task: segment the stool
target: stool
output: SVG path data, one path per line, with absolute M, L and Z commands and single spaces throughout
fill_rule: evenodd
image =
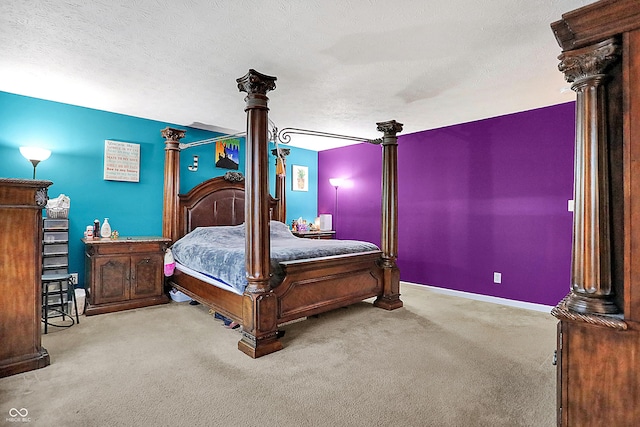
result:
M 79 322 L 77 303 L 75 296 L 75 285 L 71 279 L 73 275 L 66 273 L 62 274 L 45 274 L 41 276 L 42 286 L 42 291 L 43 299 L 42 310 L 43 314 L 42 319 L 44 323 L 44 334 L 48 334 L 48 326 L 61 327 L 69 327 Z M 66 291 L 68 295 L 71 294 L 71 299 L 74 305 L 76 316 L 75 322 L 72 315 L 66 312 L 65 306 L 69 299 L 65 300 L 63 294 L 64 291 L 61 283 L 67 281 L 67 287 Z M 64 325 L 54 324 L 49 322 L 49 310 L 59 312 L 62 316 L 63 322 L 66 316 L 70 317 L 71 323 Z M 57 304 L 49 304 L 49 287 L 54 283 L 59 283 L 59 288 L 54 292 L 58 291 L 61 301 Z

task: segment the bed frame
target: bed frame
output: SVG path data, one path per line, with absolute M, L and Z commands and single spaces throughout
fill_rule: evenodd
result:
M 237 79 L 239 91 L 246 92 L 247 133 L 246 140 L 246 174 L 243 181 L 239 174 L 229 174 L 203 182 L 184 195 L 179 195 L 179 141 L 186 134 L 184 130 L 166 128 L 161 131 L 165 141 L 165 174 L 163 234 L 174 242 L 197 226 L 246 224 L 246 268 L 248 284 L 242 296 L 205 283 L 177 270 L 167 284 L 243 325 L 242 337 L 238 344 L 240 350 L 255 359 L 283 348 L 277 334 L 278 325 L 295 319 L 317 314 L 375 297 L 374 305 L 389 310 L 402 307 L 399 290 L 399 270 L 396 264 L 397 252 L 397 135 L 402 129 L 402 124 L 393 121 L 377 123 L 378 130 L 384 133 L 384 137 L 374 142 L 383 146 L 382 210 L 382 230 L 381 251 L 282 262 L 286 278 L 273 289 L 270 284 L 270 246 L 269 219 L 285 221 L 283 197 L 274 200 L 268 193 L 268 91 L 275 89 L 275 78 L 250 70 L 244 77 Z M 285 188 L 281 180 L 275 186 Z

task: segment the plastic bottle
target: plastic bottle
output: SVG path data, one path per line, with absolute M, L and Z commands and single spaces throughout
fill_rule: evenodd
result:
M 100 233 L 101 237 L 106 238 L 110 237 L 111 235 L 111 228 L 107 218 L 105 218 L 101 228 L 101 232 Z
M 94 220 L 93 231 L 93 237 L 95 238 L 99 238 L 100 236 L 100 223 L 98 219 L 96 219 Z

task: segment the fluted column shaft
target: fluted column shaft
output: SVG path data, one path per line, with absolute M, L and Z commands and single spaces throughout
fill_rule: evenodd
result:
M 382 209 L 381 240 L 383 276 L 383 295 L 375 300 L 375 305 L 389 310 L 402 307 L 403 303 L 400 299 L 399 284 L 399 270 L 396 263 L 398 247 L 398 181 L 397 152 L 398 140 L 397 133 L 401 132 L 403 128 L 402 124 L 394 120 L 385 122 L 377 123 L 378 130 L 384 133 L 381 143 L 383 151 L 382 160 Z
M 606 68 L 617 59 L 619 49 L 614 39 L 610 39 L 596 45 L 564 53 L 559 58 L 561 62 L 558 67 L 565 75 L 566 80 L 573 83 L 572 88 L 577 93 L 574 186 L 574 206 L 571 281 L 571 293 L 566 304 L 571 310 L 582 313 L 609 314 L 619 312 L 613 300 L 611 233 L 610 228 L 611 213 L 610 206 L 610 181 L 609 176 L 606 110 Z
M 239 90 L 247 92 L 245 112 L 247 113 L 245 198 L 246 254 L 246 264 L 248 284 L 246 292 L 264 292 L 269 290 L 270 256 L 268 166 L 268 98 L 265 93 L 275 88 L 275 79 L 250 70 L 245 76 L 237 80 Z
M 254 358 L 282 349 L 282 345 L 277 339 L 277 297 L 272 293 L 269 281 L 270 277 L 269 189 L 268 170 L 268 101 L 267 92 L 274 89 L 276 78 L 259 73 L 250 69 L 247 74 L 237 80 L 239 90 L 248 93 L 245 98 L 247 118 L 246 152 L 245 203 L 245 226 L 246 230 L 245 263 L 248 283 L 243 294 L 243 327 L 242 338 L 237 348 Z
M 160 132 L 165 139 L 165 159 L 164 180 L 165 184 L 164 188 L 163 211 L 163 237 L 170 238 L 174 243 L 179 237 L 178 222 L 179 209 L 178 200 L 180 176 L 180 151 L 179 147 L 180 139 L 184 138 L 186 131 L 167 127 Z

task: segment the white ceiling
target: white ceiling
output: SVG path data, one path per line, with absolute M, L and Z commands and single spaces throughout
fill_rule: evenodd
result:
M 591 0 L 332 0 L 3 0 L 0 4 L 0 90 L 30 96 L 183 125 L 198 123 L 239 131 L 245 127 L 244 94 L 239 93 L 235 81 L 250 69 L 278 77 L 276 90 L 270 93 L 270 118 L 280 127 L 296 127 L 371 138 L 380 136 L 374 123 L 394 119 L 405 124 L 403 134 L 571 101 L 574 93 L 560 93 L 566 84 L 557 68 L 559 49 L 549 25 L 566 12 L 587 4 Z M 337 140 L 293 138 L 292 145 L 318 150 L 349 143 Z

